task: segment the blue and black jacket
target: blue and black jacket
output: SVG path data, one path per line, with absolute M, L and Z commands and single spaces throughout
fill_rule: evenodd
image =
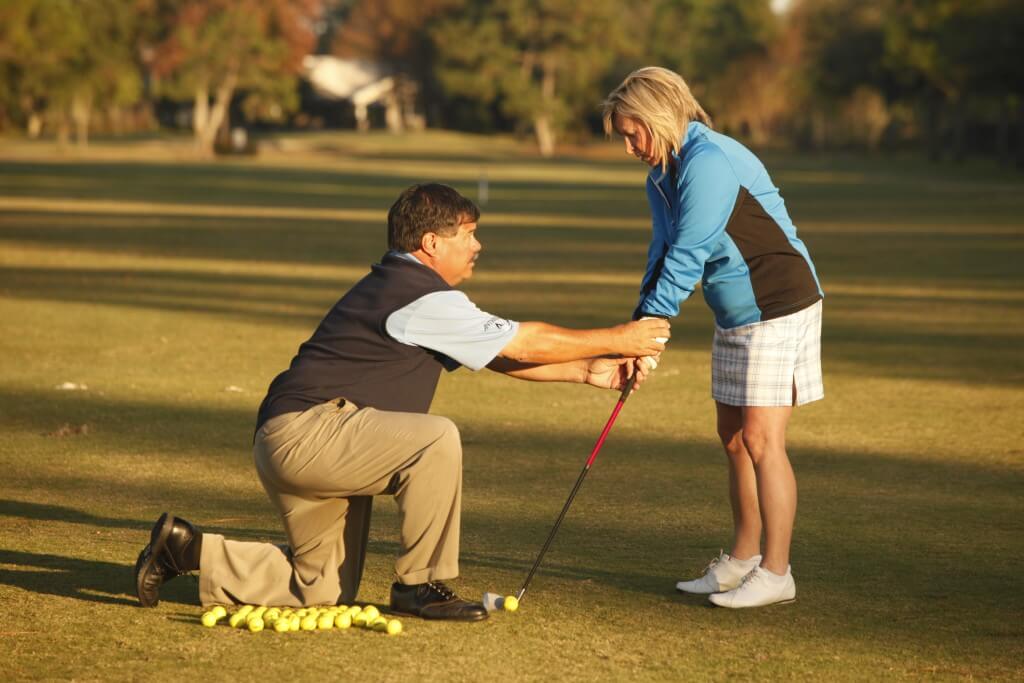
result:
M 798 237 L 781 196 L 760 160 L 740 143 L 697 122 L 691 122 L 681 146 L 665 173 L 656 166 L 647 177 L 647 194 L 653 221 L 653 233 L 636 316 L 675 317 L 682 302 L 692 294 L 698 281 L 719 326 L 726 329 L 792 314 L 824 298 L 806 247 Z

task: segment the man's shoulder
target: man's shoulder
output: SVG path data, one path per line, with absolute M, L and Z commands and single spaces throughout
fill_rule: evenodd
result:
M 465 293 L 458 289 L 451 288 L 428 292 L 408 304 L 422 310 L 449 310 L 467 308 L 477 308 Z

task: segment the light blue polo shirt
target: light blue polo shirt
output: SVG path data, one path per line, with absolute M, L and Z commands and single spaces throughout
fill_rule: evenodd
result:
M 465 293 L 457 290 L 448 290 L 427 294 L 391 314 L 386 320 L 386 331 L 393 338 L 403 344 L 431 349 L 451 359 L 454 363 L 445 363 L 447 370 L 455 370 L 460 364 L 476 372 L 490 363 L 515 336 L 519 328 L 519 323 L 483 311 L 471 301 Z M 409 253 L 392 252 L 397 256 L 420 263 L 419 259 Z

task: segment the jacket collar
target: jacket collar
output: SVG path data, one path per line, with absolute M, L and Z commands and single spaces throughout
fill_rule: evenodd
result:
M 660 166 L 653 167 L 649 173 L 649 179 L 657 186 L 672 175 L 671 168 L 678 169 L 680 166 L 694 140 L 703 132 L 708 129 L 705 125 L 697 121 L 691 121 L 688 126 L 682 138 L 678 151 L 671 153 L 671 159 L 669 165 L 669 170 L 663 173 Z

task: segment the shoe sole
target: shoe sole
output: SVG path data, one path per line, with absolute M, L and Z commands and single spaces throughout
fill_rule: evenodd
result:
M 787 605 L 796 602 L 795 596 L 794 598 L 778 601 L 764 605 L 744 607 L 733 607 L 724 605 L 720 605 L 709 600 L 709 603 L 716 608 L 729 609 L 749 609 L 757 607 L 770 607 L 778 605 Z
M 173 526 L 173 518 L 165 511 L 154 526 L 154 531 L 151 535 L 149 557 L 138 571 L 136 575 L 136 592 L 142 607 L 155 607 L 159 602 L 159 597 L 150 603 L 144 599 L 142 588 L 143 580 L 165 547 Z
M 434 621 L 450 621 L 473 622 L 481 621 L 487 619 L 489 615 L 486 613 L 468 618 L 456 617 L 436 617 L 419 614 L 397 610 L 393 608 L 389 608 L 390 613 L 402 616 L 419 618 Z

